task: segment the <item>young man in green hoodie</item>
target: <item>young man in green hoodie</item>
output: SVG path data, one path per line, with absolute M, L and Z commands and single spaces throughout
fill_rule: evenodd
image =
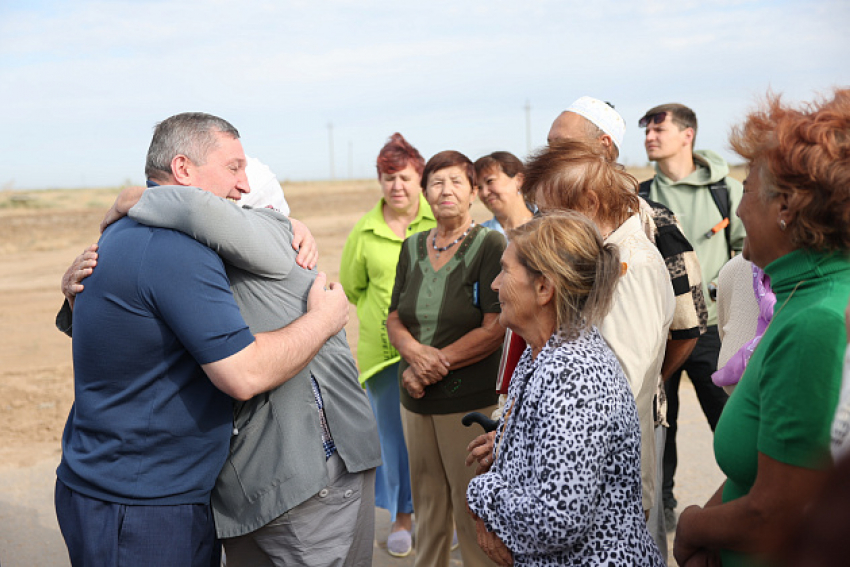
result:
M 716 370 L 720 344 L 717 326 L 717 310 L 715 301 L 716 281 L 720 270 L 733 254 L 741 251 L 745 234 L 743 225 L 735 214 L 743 192 L 741 183 L 728 176 L 729 166 L 717 153 L 707 150 L 693 151 L 698 122 L 692 109 L 680 104 L 664 104 L 650 109 L 639 122 L 640 127 L 646 128 L 645 147 L 648 159 L 655 162 L 656 176 L 640 188 L 649 199 L 660 202 L 672 210 L 678 218 L 699 259 L 708 313 L 708 326 L 685 364 L 669 378 L 665 386 L 668 399 L 667 419 L 669 426 L 663 461 L 663 482 L 662 489 L 667 529 L 674 528 L 676 500 L 673 494 L 674 476 L 677 463 L 676 440 L 678 405 L 678 390 L 682 370 L 686 371 L 694 386 L 702 409 L 713 432 L 727 398 L 723 390 L 712 382 L 711 375 Z

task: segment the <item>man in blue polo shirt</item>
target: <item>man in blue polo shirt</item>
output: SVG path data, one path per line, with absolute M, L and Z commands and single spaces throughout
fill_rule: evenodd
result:
M 283 329 L 252 336 L 231 294 L 222 261 L 215 252 L 180 232 L 144 226 L 127 217 L 107 228 L 99 242 L 99 267 L 86 281 L 86 292 L 76 297 L 73 316 L 74 340 L 75 401 L 63 434 L 63 457 L 57 472 L 56 511 L 73 565 L 119 565 L 214 566 L 218 558 L 209 494 L 226 459 L 232 424 L 232 399 L 245 400 L 275 387 L 305 367 L 328 338 L 336 334 L 347 321 L 349 305 L 337 283 L 324 290 L 325 277 L 321 274 L 308 295 L 308 313 Z M 147 156 L 146 173 L 150 183 L 197 186 L 218 196 L 237 199 L 248 190 L 244 154 L 236 128 L 220 118 L 200 113 L 185 113 L 158 124 Z

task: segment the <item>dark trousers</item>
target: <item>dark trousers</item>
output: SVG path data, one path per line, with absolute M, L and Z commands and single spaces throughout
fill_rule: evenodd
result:
M 667 400 L 667 420 L 669 425 L 663 459 L 662 497 L 665 508 L 675 508 L 677 503 L 673 493 L 675 472 L 677 465 L 677 456 L 676 439 L 679 404 L 678 392 L 681 379 L 682 371 L 686 371 L 694 386 L 699 403 L 713 432 L 728 397 L 723 389 L 712 382 L 711 376 L 717 369 L 717 362 L 721 344 L 716 324 L 708 327 L 706 331 L 699 339 L 692 353 L 683 366 L 672 375 L 665 385 Z
M 211 506 L 198 504 L 159 506 L 127 505 L 103 501 L 80 494 L 57 480 L 55 492 L 55 505 L 59 526 L 67 546 L 72 567 L 141 567 L 145 566 L 174 567 L 211 567 L 221 565 L 221 545 L 216 541 Z

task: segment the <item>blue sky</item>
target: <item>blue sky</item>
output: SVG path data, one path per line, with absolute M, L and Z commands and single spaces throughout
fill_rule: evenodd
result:
M 532 146 L 543 145 L 552 120 L 578 96 L 590 95 L 613 102 L 628 124 L 621 160 L 629 165 L 646 163 L 638 121 L 646 109 L 662 102 L 681 102 L 695 109 L 700 123 L 696 147 L 714 149 L 734 160 L 727 143 L 728 132 L 770 87 L 795 101 L 807 100 L 836 86 L 850 86 L 850 34 L 850 4 L 844 0 L 805 1 L 679 0 L 575 2 L 571 0 L 383 2 L 368 0 L 284 1 L 150 0 L 0 1 L 0 189 L 107 186 L 142 182 L 144 158 L 154 123 L 178 112 L 197 110 L 220 115 L 240 129 L 246 152 L 268 163 L 282 181 L 330 178 L 329 123 L 333 124 L 335 177 L 372 177 L 376 154 L 389 135 L 400 130 L 426 157 L 444 149 L 457 149 L 474 158 L 496 150 L 509 150 L 523 159 L 527 152 L 525 103 L 530 102 Z

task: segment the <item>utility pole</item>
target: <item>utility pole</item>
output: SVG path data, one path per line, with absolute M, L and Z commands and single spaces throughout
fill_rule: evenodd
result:
M 329 141 L 329 150 L 330 172 L 330 179 L 333 180 L 335 179 L 334 154 L 333 126 L 331 122 L 328 123 Z
M 530 114 L 531 108 L 529 100 L 526 100 L 525 108 L 526 128 L 527 154 L 531 155 L 532 147 L 531 124 Z

